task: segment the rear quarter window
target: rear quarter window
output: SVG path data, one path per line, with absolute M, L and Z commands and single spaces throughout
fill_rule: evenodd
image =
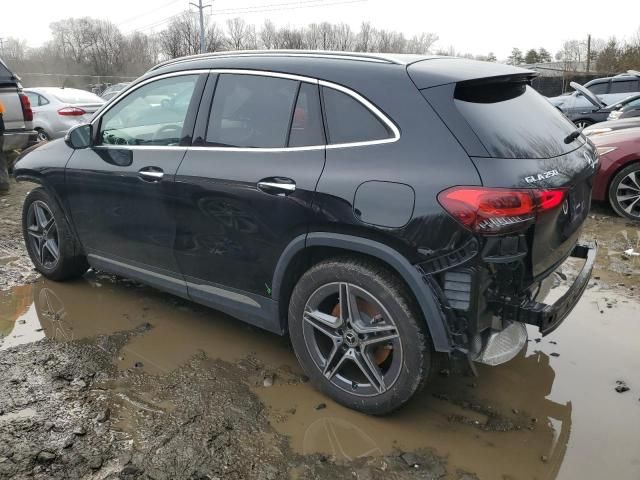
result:
M 326 119 L 327 139 L 329 144 L 343 144 L 373 141 L 392 138 L 393 134 L 387 127 L 374 113 L 353 97 L 330 87 L 323 87 L 322 92 Z

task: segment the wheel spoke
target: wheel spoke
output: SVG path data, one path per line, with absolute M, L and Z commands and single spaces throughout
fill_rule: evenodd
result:
M 49 231 L 53 228 L 55 228 L 55 221 L 53 217 L 51 217 L 46 223 L 43 227 L 43 231 L 45 234 L 45 235 L 49 233 Z
M 331 380 L 340 368 L 344 362 L 346 357 L 344 353 L 340 348 L 341 342 L 334 341 L 334 345 L 331 351 L 326 360 L 323 370 L 323 374 L 327 379 Z
M 31 226 L 27 228 L 27 234 L 32 237 L 36 239 L 40 239 L 42 235 L 41 234 L 39 231 L 37 226 Z
M 399 338 L 399 335 L 394 327 L 389 327 L 388 330 L 381 331 L 360 342 L 364 347 L 382 343 L 385 343 Z
M 341 283 L 339 287 L 339 296 L 340 314 L 341 318 L 344 323 L 353 323 L 360 319 L 360 313 L 358 308 L 356 295 L 352 286 L 347 283 Z
M 624 209 L 627 213 L 632 214 L 632 211 L 635 206 L 640 202 L 640 195 L 636 200 L 631 203 L 626 207 Z
M 34 206 L 34 211 L 35 217 L 38 227 L 42 230 L 44 230 L 48 222 L 45 211 L 44 210 L 39 204 L 35 203 Z
M 378 368 L 371 360 L 368 356 L 356 351 L 355 349 L 350 349 L 345 356 L 352 360 L 365 376 L 369 382 L 378 393 L 383 393 L 386 389 L 384 379 Z
M 636 199 L 640 198 L 640 193 L 636 194 L 626 195 L 618 195 L 617 198 L 619 202 L 624 202 L 632 200 L 636 200 Z
M 625 179 L 627 178 L 632 182 L 634 186 L 630 186 L 632 189 L 640 191 L 640 181 L 638 178 L 638 173 L 637 171 L 629 174 Z
M 59 251 L 57 243 L 55 240 L 49 239 L 50 240 L 46 240 L 44 244 L 44 248 L 49 251 L 54 261 L 57 261 L 59 257 Z
M 342 319 L 324 313 L 317 310 L 312 311 L 306 311 L 304 314 L 304 321 L 311 325 L 314 328 L 327 336 L 333 340 L 342 338 L 336 331 L 342 324 Z

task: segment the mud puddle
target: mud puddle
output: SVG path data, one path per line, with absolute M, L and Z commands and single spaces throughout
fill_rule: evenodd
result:
M 403 410 L 387 418 L 368 417 L 343 408 L 314 390 L 305 380 L 286 339 L 249 327 L 221 314 L 132 283 L 90 273 L 83 281 L 61 284 L 42 280 L 0 297 L 0 349 L 38 339 L 38 335 L 62 341 L 79 340 L 133 329 L 148 322 L 149 328 L 127 340 L 115 359 L 119 371 L 169 375 L 201 352 L 239 366 L 238 383 L 248 384 L 264 403 L 273 428 L 289 437 L 292 449 L 301 455 L 320 453 L 345 463 L 356 462 L 364 458 L 430 449 L 449 460 L 449 476 L 458 469 L 476 473 L 479 478 L 529 478 L 546 479 L 601 478 L 614 472 L 616 479 L 640 479 L 640 356 L 638 350 L 640 335 L 640 305 L 633 296 L 591 287 L 563 326 L 544 340 L 531 328 L 528 349 L 507 365 L 493 368 L 479 367 L 480 378 L 442 374 L 433 386 Z M 155 416 L 154 410 L 171 411 L 170 406 L 146 398 L 143 391 L 131 396 L 127 383 L 102 386 L 116 392 L 116 409 L 126 413 L 128 407 Z M 142 426 L 124 413 L 115 425 L 130 433 Z M 624 382 L 631 391 L 616 393 L 617 382 Z M 420 460 L 409 453 L 402 457 L 406 463 Z

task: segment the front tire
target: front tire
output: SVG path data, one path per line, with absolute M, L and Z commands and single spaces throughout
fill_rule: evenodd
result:
M 640 221 L 640 163 L 635 163 L 626 167 L 616 174 L 611 183 L 609 189 L 609 200 L 612 207 L 617 214 L 628 219 Z
M 49 279 L 60 281 L 80 277 L 87 271 L 88 265 L 85 257 L 69 226 L 63 213 L 50 195 L 42 188 L 36 188 L 27 195 L 23 207 L 22 221 L 25 244 L 29 255 L 37 271 Z
M 574 125 L 578 128 L 585 128 L 590 126 L 594 124 L 594 122 L 590 120 L 586 119 L 579 119 L 574 122 Z
M 365 260 L 343 258 L 324 261 L 314 266 L 302 276 L 294 289 L 289 306 L 289 330 L 294 349 L 302 368 L 316 387 L 339 403 L 364 413 L 380 415 L 389 413 L 403 406 L 426 382 L 432 369 L 433 348 L 424 321 L 411 294 L 395 274 L 387 268 Z

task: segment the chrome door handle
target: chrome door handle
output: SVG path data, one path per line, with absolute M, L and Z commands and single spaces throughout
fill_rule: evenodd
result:
M 143 180 L 156 182 L 161 180 L 164 176 L 164 172 L 161 169 L 149 167 L 151 168 L 140 169 L 138 172 L 139 177 Z
M 296 188 L 295 184 L 290 184 L 271 182 L 258 182 L 258 187 L 268 189 L 276 189 L 291 192 L 295 191 Z
M 270 194 L 283 195 L 287 195 L 293 193 L 296 189 L 296 185 L 294 181 L 288 178 L 278 177 L 270 177 L 262 180 L 257 183 L 258 188 L 266 193 Z

